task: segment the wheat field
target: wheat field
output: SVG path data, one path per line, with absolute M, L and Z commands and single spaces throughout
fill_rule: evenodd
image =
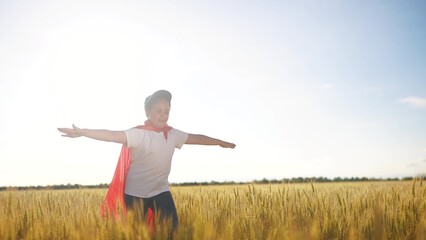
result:
M 204 186 L 180 187 L 171 187 L 179 215 L 179 228 L 175 235 L 175 239 L 426 239 L 426 188 L 421 180 L 407 182 L 318 183 L 258 185 Z M 126 218 L 115 221 L 111 219 L 102 219 L 99 213 L 99 207 L 107 189 L 80 189 L 74 190 L 0 191 L 0 239 L 166 239 L 169 228 L 167 224 L 157 222 L 157 231 L 154 237 L 131 212 Z

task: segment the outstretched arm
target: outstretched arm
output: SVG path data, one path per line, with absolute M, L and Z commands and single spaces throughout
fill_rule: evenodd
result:
M 103 130 L 85 129 L 81 129 L 77 127 L 73 124 L 72 128 L 58 128 L 59 132 L 65 133 L 61 136 L 67 137 L 74 138 L 83 136 L 97 140 L 125 144 L 127 143 L 127 139 L 125 134 L 124 131 L 117 131 Z
M 224 148 L 235 148 L 236 145 L 232 143 L 227 142 L 217 139 L 209 137 L 204 135 L 192 134 L 188 134 L 188 137 L 186 142 L 184 143 L 187 144 L 207 145 L 216 145 L 220 146 Z

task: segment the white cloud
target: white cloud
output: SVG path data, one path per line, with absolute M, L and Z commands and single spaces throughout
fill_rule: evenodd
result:
M 421 158 L 416 160 L 409 163 L 408 164 L 409 167 L 415 168 L 419 168 L 426 167 L 426 156 L 425 158 Z
M 329 89 L 334 87 L 334 84 L 330 83 L 324 83 L 326 84 L 322 84 L 321 87 L 323 89 Z
M 401 103 L 407 104 L 413 107 L 420 108 L 426 108 L 426 98 L 417 97 L 413 96 L 411 96 L 399 100 L 400 104 Z

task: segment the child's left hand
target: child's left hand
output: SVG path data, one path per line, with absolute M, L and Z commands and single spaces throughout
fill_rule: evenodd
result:
M 235 144 L 227 142 L 223 142 L 218 146 L 221 146 L 223 148 L 229 148 L 233 149 L 237 146 Z

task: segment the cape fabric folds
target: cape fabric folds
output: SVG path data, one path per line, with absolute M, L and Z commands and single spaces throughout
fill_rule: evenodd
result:
M 123 144 L 121 151 L 115 171 L 114 175 L 104 200 L 100 208 L 102 218 L 106 217 L 108 214 L 113 216 L 116 220 L 122 212 L 126 216 L 126 206 L 124 200 L 124 192 L 126 180 L 131 161 L 131 150 L 124 145 Z M 135 127 L 136 128 L 158 132 L 162 132 L 167 140 L 168 135 L 168 131 L 173 128 L 167 125 L 162 128 L 158 128 L 154 126 L 151 122 L 145 120 L 145 125 Z M 148 226 L 150 230 L 155 231 L 155 218 L 154 213 L 152 209 L 148 209 L 148 214 L 147 218 L 148 222 Z
M 124 191 L 126 179 L 131 160 L 130 155 L 131 157 L 130 149 L 123 145 L 121 151 L 116 168 L 114 174 L 113 178 L 110 185 L 101 207 L 101 214 L 103 218 L 108 214 L 112 215 L 116 220 L 119 216 L 122 211 L 126 215 L 126 207 L 124 201 Z

